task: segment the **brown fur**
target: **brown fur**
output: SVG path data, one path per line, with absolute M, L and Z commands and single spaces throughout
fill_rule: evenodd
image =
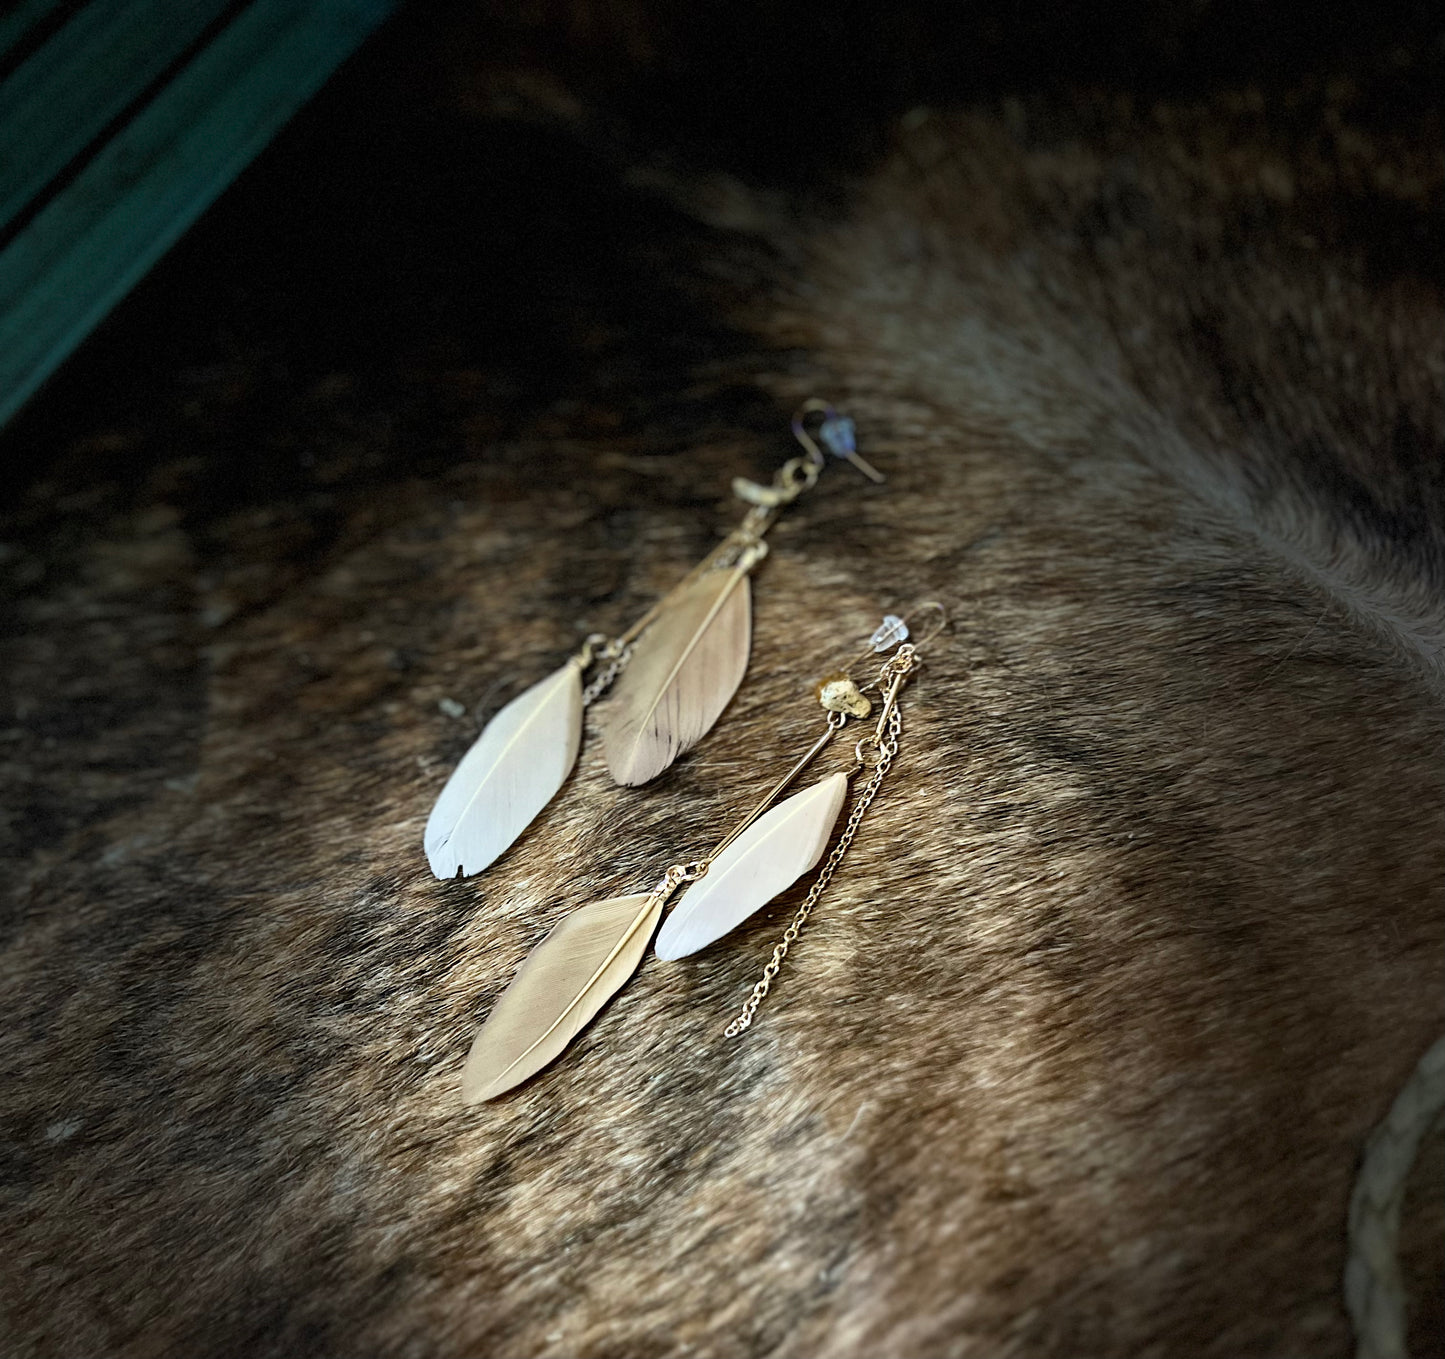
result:
M 335 374 L 298 387 L 246 353 L 195 371 L 162 417 L 137 406 L 71 434 L 70 451 L 12 514 L 15 846 L 5 968 L 5 1349 L 30 1354 L 936 1355 L 1346 1353 L 1342 1227 L 1359 1145 L 1441 1023 L 1445 516 L 1440 469 L 1445 350 L 1441 280 L 1360 226 L 1360 212 L 1437 222 L 1442 171 L 1429 137 L 1366 135 L 1338 99 L 1288 135 L 1249 97 L 1132 108 L 1081 96 L 915 114 L 893 127 L 891 145 L 823 200 L 748 189 L 726 175 L 651 170 L 632 210 L 707 287 L 684 295 L 692 391 L 631 410 L 613 385 L 547 395 L 521 417 L 506 407 L 507 360 L 470 368 L 430 351 L 389 390 Z M 750 1035 L 720 1038 L 799 894 L 687 964 L 652 961 L 554 1069 L 497 1104 L 463 1110 L 456 1080 L 472 1031 L 527 949 L 569 904 L 647 886 L 665 864 L 702 849 L 818 725 L 810 684 L 881 612 L 931 596 L 956 620 L 908 694 L 898 767 Z M 426 809 L 476 727 L 438 711 L 447 696 L 485 715 L 594 630 L 624 627 L 730 523 L 729 478 L 776 464 L 790 405 L 816 390 L 846 405 L 889 485 L 874 492 L 839 466 L 779 524 L 757 583 L 753 669 L 717 730 L 666 777 L 638 792 L 610 784 L 594 727 L 570 785 L 518 845 L 481 880 L 436 884 L 419 850 Z M 244 428 L 247 457 L 312 456 L 299 482 L 217 490 Z M 595 300 L 574 341 L 600 371 L 639 352 Z M 462 451 L 411 466 L 390 450 L 423 426 Z

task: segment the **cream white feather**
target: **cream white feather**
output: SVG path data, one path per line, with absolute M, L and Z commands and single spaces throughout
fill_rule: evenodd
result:
M 581 667 L 573 660 L 517 697 L 494 716 L 452 774 L 430 814 L 424 836 L 424 848 L 435 876 L 444 879 L 453 878 L 460 867 L 466 874 L 481 872 L 508 848 L 554 796 L 575 764 L 580 743 L 582 715 Z
M 695 952 L 724 935 L 814 867 L 822 855 L 847 793 L 847 777 L 837 772 L 772 808 L 717 857 L 704 877 L 691 885 L 663 924 L 654 949 L 659 957 L 670 961 Z

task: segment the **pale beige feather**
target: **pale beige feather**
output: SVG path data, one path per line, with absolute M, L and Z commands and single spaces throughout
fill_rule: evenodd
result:
M 709 731 L 736 690 L 747 668 L 751 626 L 750 582 L 744 569 L 708 571 L 678 587 L 662 604 L 658 616 L 635 646 L 633 657 L 616 686 L 607 717 L 604 736 L 608 766 L 616 783 L 636 786 L 654 778 Z
M 475 1038 L 462 1077 L 462 1097 L 467 1104 L 489 1100 L 518 1085 L 554 1060 L 637 969 L 661 914 L 662 901 L 652 894 L 615 897 L 588 904 L 563 918 L 528 955 Z
M 816 866 L 829 839 L 847 793 L 848 777 L 840 771 L 823 779 L 772 808 L 712 861 L 706 875 L 689 888 L 658 933 L 655 953 L 663 960 L 675 960 L 700 950 L 726 934 Z
M 575 765 L 580 743 L 583 707 L 580 665 L 575 658 L 510 702 L 489 723 L 452 774 L 432 810 L 425 829 L 424 847 L 435 876 L 452 879 L 460 868 L 469 874 L 483 871 L 515 841 L 555 795 Z

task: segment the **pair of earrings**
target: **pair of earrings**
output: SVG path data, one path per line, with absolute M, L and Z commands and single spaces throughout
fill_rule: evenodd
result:
M 816 483 L 829 453 L 851 462 L 875 483 L 884 479 L 858 454 L 853 422 L 815 399 L 796 412 L 791 427 L 805 454 L 785 462 L 768 486 L 737 477 L 732 490 L 751 507 L 737 528 L 639 621 L 617 638 L 594 633 L 561 668 L 510 702 L 491 720 L 450 777 L 428 819 L 424 840 L 428 861 L 439 879 L 482 871 L 506 851 L 559 790 L 579 755 L 583 709 L 617 686 L 602 728 L 608 768 L 617 783 L 634 787 L 652 780 L 710 730 L 742 681 L 751 645 L 750 573 L 767 555 L 766 533 L 786 506 Z M 597 901 L 566 916 L 530 954 L 478 1035 L 463 1077 L 463 1097 L 474 1102 L 502 1094 L 551 1062 L 636 970 L 670 899 L 684 883 L 690 886 L 658 935 L 656 951 L 664 960 L 687 956 L 724 935 L 818 864 L 841 811 L 852 775 L 869 768 L 872 776 L 854 804 L 846 829 L 730 1032 L 747 1029 L 783 959 L 851 841 L 897 751 L 899 689 L 920 661 L 905 621 L 889 616 L 863 654 L 891 653 L 875 680 L 861 688 L 843 671 L 821 680 L 817 696 L 828 717 L 825 732 L 717 847 L 700 859 L 670 867 L 652 892 Z M 856 744 L 854 766 L 778 803 L 781 794 L 848 723 L 871 714 L 867 689 L 877 689 L 883 708 L 873 733 Z
M 736 1036 L 749 1028 L 788 952 L 845 855 L 896 756 L 901 729 L 900 690 L 922 661 L 919 646 L 945 625 L 943 606 L 931 602 L 914 611 L 937 610 L 938 625 L 917 642 L 910 641 L 907 621 L 889 615 L 863 654 L 890 652 L 872 681 L 860 687 L 846 672 L 834 672 L 817 684 L 817 698 L 826 715 L 824 731 L 728 834 L 702 858 L 670 865 L 651 891 L 597 900 L 566 915 L 527 956 L 476 1036 L 462 1074 L 462 1096 L 467 1103 L 485 1102 L 514 1088 L 552 1062 L 636 972 L 655 933 L 657 957 L 673 961 L 697 952 L 731 931 L 817 866 L 832 836 L 854 775 L 869 772 L 836 843 L 726 1035 Z M 874 728 L 855 743 L 852 765 L 779 802 L 780 796 L 850 722 L 873 715 L 869 691 L 877 693 L 880 709 Z M 686 891 L 658 930 L 666 903 L 685 885 Z
M 815 484 L 826 463 L 823 446 L 879 483 L 884 479 L 857 453 L 854 423 L 821 400 L 809 400 L 795 414 L 791 427 L 805 454 L 785 462 L 768 487 L 737 477 L 732 491 L 751 507 L 739 525 L 664 598 L 619 637 L 594 634 L 561 668 L 514 699 L 493 717 L 450 777 L 428 818 L 423 843 L 432 871 L 440 879 L 481 872 L 505 852 L 557 793 L 575 764 L 580 746 L 583 710 L 616 685 L 602 731 L 608 767 L 618 785 L 639 786 L 658 776 L 711 729 L 743 679 L 751 646 L 750 574 L 768 554 L 764 537 L 783 509 Z

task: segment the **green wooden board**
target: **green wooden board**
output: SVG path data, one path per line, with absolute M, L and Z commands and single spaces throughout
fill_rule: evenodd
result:
M 4 58 L 16 47 L 55 10 L 59 7 L 60 0 L 20 0 L 0 13 L 0 59 Z
M 134 0 L 124 5 L 89 4 L 75 15 L 0 86 L 0 229 L 4 228 L 79 153 L 137 98 L 225 9 L 225 0 Z
M 255 0 L 226 25 L 55 194 L 0 253 L 0 424 L 10 417 L 391 10 L 393 0 Z M 112 0 L 111 8 L 128 8 L 124 0 Z M 50 41 L 64 36 L 68 23 Z

